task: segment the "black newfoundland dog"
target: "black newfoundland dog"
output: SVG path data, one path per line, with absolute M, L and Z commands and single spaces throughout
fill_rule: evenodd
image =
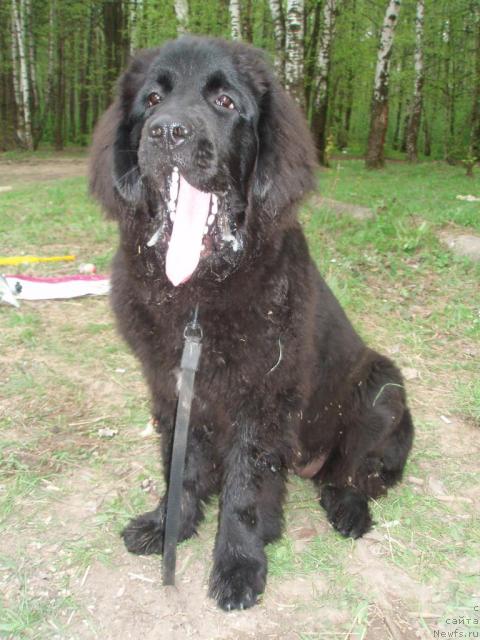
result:
M 312 262 L 296 211 L 301 198 L 314 187 L 314 149 L 303 117 L 273 75 L 262 53 L 246 45 L 213 39 L 186 37 L 138 54 L 120 80 L 117 100 L 105 113 L 95 132 L 91 165 L 91 191 L 109 214 L 119 222 L 120 245 L 113 264 L 112 300 L 120 331 L 140 360 L 152 394 L 153 412 L 161 434 L 165 477 L 167 481 L 184 329 L 197 305 L 204 336 L 203 351 L 195 387 L 181 505 L 181 540 L 194 535 L 203 516 L 203 505 L 213 494 L 220 494 L 220 511 L 209 592 L 224 610 L 252 607 L 265 587 L 267 568 L 264 546 L 281 535 L 286 478 L 290 470 L 313 481 L 330 523 L 344 536 L 358 538 L 370 528 L 369 502 L 400 480 L 414 434 L 400 372 L 390 360 L 364 345 Z M 139 555 L 162 552 L 166 500 L 162 500 L 156 509 L 131 521 L 122 533 L 127 549 Z

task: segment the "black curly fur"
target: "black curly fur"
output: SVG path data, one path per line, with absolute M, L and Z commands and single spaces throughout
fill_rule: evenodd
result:
M 160 426 L 166 480 L 175 407 L 177 374 L 185 324 L 199 302 L 204 344 L 193 404 L 182 500 L 182 540 L 194 534 L 203 514 L 203 505 L 214 493 L 220 493 L 220 513 L 209 592 L 224 610 L 250 608 L 264 590 L 267 569 L 264 545 L 281 535 L 286 476 L 290 469 L 313 479 L 330 522 L 344 536 L 360 537 L 372 524 L 367 502 L 400 480 L 414 434 L 400 372 L 390 360 L 365 346 L 312 262 L 296 213 L 301 198 L 314 186 L 314 150 L 303 117 L 273 76 L 261 52 L 241 44 L 201 38 L 183 38 L 158 49 L 138 54 L 120 81 L 118 98 L 99 123 L 94 138 L 91 168 L 91 191 L 120 225 L 120 245 L 113 265 L 112 300 L 120 331 L 141 362 L 152 394 L 153 412 Z M 228 190 L 235 228 L 242 240 L 242 249 L 234 255 L 225 250 L 202 262 L 188 282 L 175 289 L 165 277 L 165 247 L 147 247 L 159 206 L 156 181 L 168 159 L 145 133 L 152 115 L 145 106 L 144 95 L 158 82 L 166 95 L 154 113 L 175 112 L 177 118 L 192 118 L 195 134 L 174 159 L 193 183 L 213 190 L 219 185 Z M 160 553 L 163 543 L 164 503 L 155 510 L 132 521 L 122 533 L 128 549 L 135 553 Z M 226 116 L 211 103 L 215 91 L 233 91 L 239 110 Z

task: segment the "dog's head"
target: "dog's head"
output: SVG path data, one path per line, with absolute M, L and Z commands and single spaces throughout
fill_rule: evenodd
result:
M 140 53 L 120 80 L 118 97 L 99 125 L 94 140 L 91 181 L 92 191 L 115 218 L 148 211 L 144 240 L 147 249 L 156 252 L 160 261 L 165 260 L 166 275 L 175 286 L 195 276 L 224 279 L 248 256 L 261 251 L 261 238 L 267 237 L 273 227 L 283 227 L 290 217 L 296 203 L 313 184 L 314 155 L 310 138 L 301 114 L 273 76 L 261 52 L 245 45 L 212 39 L 185 37 L 168 43 L 162 48 Z

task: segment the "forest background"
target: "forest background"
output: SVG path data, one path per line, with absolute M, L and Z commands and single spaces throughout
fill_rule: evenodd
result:
M 333 150 L 355 155 L 365 154 L 370 168 L 383 167 L 385 151 L 389 157 L 416 160 L 424 157 L 472 166 L 480 156 L 480 0 L 246 0 L 1 0 L 0 13 L 0 151 L 15 148 L 37 149 L 40 145 L 53 145 L 58 151 L 69 145 L 86 146 L 98 117 L 113 98 L 116 80 L 135 50 L 156 45 L 185 32 L 245 40 L 267 51 L 283 82 L 305 110 L 317 144 L 320 162 L 326 165 Z

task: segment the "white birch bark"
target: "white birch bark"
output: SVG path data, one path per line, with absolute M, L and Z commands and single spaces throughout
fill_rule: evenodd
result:
M 394 35 L 400 9 L 401 0 L 389 0 L 381 32 L 380 43 L 377 60 L 374 85 L 374 98 L 381 102 L 388 99 L 388 89 L 390 65 L 391 56 L 394 39 Z
M 25 0 L 20 0 L 17 7 L 17 0 L 12 0 L 12 17 L 14 36 L 17 42 L 18 64 L 19 95 L 20 99 L 19 112 L 24 144 L 27 149 L 32 150 L 33 146 L 30 105 L 30 96 L 26 55 L 25 34 Z
M 275 69 L 282 83 L 284 82 L 285 68 L 285 27 L 281 0 L 269 0 L 269 5 L 273 23 L 275 47 Z
M 177 34 L 179 35 L 187 33 L 188 15 L 188 0 L 175 0 L 174 5 L 177 23 Z
M 317 63 L 318 73 L 317 98 L 317 105 L 323 101 L 327 95 L 329 67 L 330 69 L 331 47 L 334 34 L 337 0 L 325 0 L 323 15 L 324 18 Z
M 26 33 L 28 37 L 28 66 L 31 89 L 33 101 L 33 108 L 35 112 L 39 107 L 39 103 L 38 88 L 36 74 L 36 67 L 32 21 L 32 17 L 31 0 L 26 0 L 25 8 L 26 12 Z
M 11 42 L 12 64 L 12 77 L 13 83 L 15 104 L 17 109 L 17 115 L 21 107 L 21 99 L 20 88 L 19 73 L 18 50 L 18 42 L 16 36 L 16 26 L 14 21 L 13 12 L 12 13 L 12 33 Z
M 413 95 L 408 125 L 407 142 L 407 154 L 410 162 L 414 162 L 418 159 L 417 144 L 421 118 L 423 98 L 424 72 L 423 38 L 424 36 L 424 0 L 417 0 L 415 30 L 416 28 L 416 39 L 414 59 L 414 65 L 415 73 Z
M 390 64 L 395 31 L 398 19 L 401 4 L 401 0 L 388 0 L 387 7 L 381 32 L 375 75 L 370 128 L 366 164 L 368 168 L 379 168 L 384 166 L 384 145 L 388 122 L 388 97 Z
M 231 38 L 234 40 L 242 40 L 241 29 L 240 1 L 241 0 L 230 0 L 229 4 L 229 8 L 231 23 Z
M 285 85 L 287 89 L 300 106 L 304 107 L 303 66 L 304 68 L 304 35 L 303 31 L 304 17 L 304 4 L 303 0 L 287 0 L 286 29 L 285 27 L 286 37 Z
M 323 12 L 323 22 L 317 61 L 318 79 L 316 90 L 315 103 L 314 126 L 320 164 L 327 165 L 328 161 L 326 157 L 327 135 L 328 89 L 328 80 L 330 68 L 331 48 L 335 27 L 335 23 L 337 4 L 337 0 L 325 0 Z

